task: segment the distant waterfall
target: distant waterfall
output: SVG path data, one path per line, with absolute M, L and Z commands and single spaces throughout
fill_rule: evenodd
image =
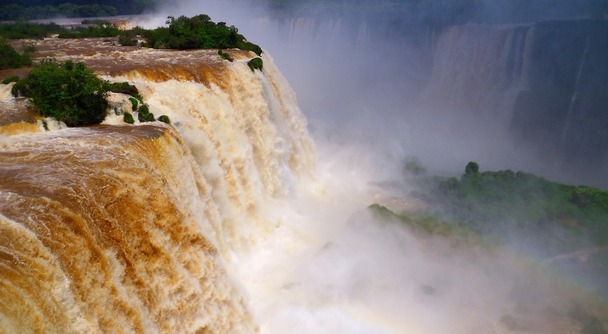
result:
M 608 159 L 608 133 L 604 130 L 608 125 L 608 94 L 605 88 L 608 83 L 608 64 L 605 60 L 608 56 L 608 20 L 557 20 L 518 25 L 474 25 L 454 26 L 446 28 L 439 38 L 434 53 L 431 75 L 421 95 L 422 108 L 428 112 L 455 118 L 475 117 L 474 121 L 485 127 L 493 127 L 511 137 L 514 144 L 528 149 L 554 168 L 555 175 L 576 182 L 591 182 L 597 185 L 608 186 L 608 181 L 603 175 Z

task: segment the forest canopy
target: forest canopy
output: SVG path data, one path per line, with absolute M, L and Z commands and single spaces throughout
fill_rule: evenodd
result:
M 135 14 L 141 14 L 146 10 L 153 9 L 159 1 L 157 0 L 101 0 L 97 1 L 83 0 L 49 0 L 45 1 L 41 0 L 3 0 L 0 6 L 0 20 L 37 19 L 46 19 L 60 17 L 98 17 Z
M 471 22 L 484 23 L 506 23 L 538 21 L 543 19 L 584 17 L 599 18 L 608 18 L 608 0 L 585 0 L 581 1 L 561 0 L 394 0 L 250 0 L 250 4 L 263 6 L 275 12 L 296 13 L 308 12 L 322 15 L 343 14 L 348 13 L 367 17 L 379 16 L 392 18 L 425 25 L 438 26 Z M 97 0 L 2 0 L 0 7 L 0 20 L 35 19 L 49 19 L 59 17 L 95 17 L 140 14 L 154 9 L 163 2 L 159 0 Z

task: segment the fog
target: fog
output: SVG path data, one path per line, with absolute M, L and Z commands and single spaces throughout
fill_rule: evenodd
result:
M 248 39 L 260 45 L 270 53 L 297 93 L 300 105 L 310 122 L 310 128 L 315 136 L 331 135 L 372 144 L 376 151 L 388 147 L 392 154 L 418 157 L 427 168 L 442 174 L 458 175 L 467 161 L 476 161 L 489 170 L 522 170 L 569 183 L 608 187 L 608 179 L 603 171 L 608 162 L 602 146 L 594 148 L 605 137 L 581 140 L 587 149 L 570 148 L 568 152 L 554 143 L 561 141 L 556 127 L 553 133 L 525 136 L 513 129 L 513 112 L 509 108 L 509 92 L 495 98 L 485 98 L 495 104 L 486 106 L 486 111 L 505 107 L 504 111 L 480 112 L 484 99 L 481 94 L 497 94 L 491 91 L 478 91 L 479 85 L 491 86 L 483 77 L 464 78 L 453 82 L 465 90 L 461 96 L 472 101 L 459 106 L 449 101 L 451 91 L 444 91 L 454 77 L 442 77 L 432 70 L 440 28 L 427 22 L 468 23 L 457 15 L 457 7 L 438 12 L 432 1 L 424 2 L 414 14 L 401 10 L 387 10 L 364 1 L 352 6 L 340 1 L 327 1 L 331 5 L 322 6 L 312 1 L 300 2 L 286 10 L 271 10 L 260 1 L 190 2 L 171 2 L 167 7 L 166 14 L 178 15 L 205 12 L 215 21 L 225 21 L 238 27 Z M 553 6 L 551 10 L 541 11 L 542 1 L 530 2 L 530 13 L 523 17 L 509 1 L 482 1 L 469 19 L 478 22 L 521 22 L 559 17 L 586 15 L 589 5 Z M 577 129 L 576 135 L 602 132 L 588 127 L 583 130 Z M 493 64 L 478 64 L 474 57 L 469 57 L 472 68 Z M 459 76 L 462 63 L 456 63 L 453 76 Z M 161 25 L 164 21 L 161 15 L 155 23 L 147 26 Z M 512 90 L 526 89 L 524 81 L 519 87 Z
M 263 333 L 495 333 L 523 330 L 536 333 L 578 333 L 583 325 L 567 317 L 573 303 L 583 302 L 585 294 L 547 267 L 534 265 L 535 247 L 519 245 L 517 234 L 510 238 L 511 244 L 503 247 L 474 245 L 468 248 L 441 237 L 433 237 L 408 230 L 397 222 L 380 222 L 366 207 L 373 203 L 398 206 L 414 205 L 406 195 L 412 189 L 403 176 L 403 162 L 414 155 L 434 174 L 459 175 L 468 161 L 477 161 L 486 169 L 505 169 L 524 170 L 566 180 L 570 177 L 554 164 L 547 164 L 537 150 L 514 140 L 508 129 L 508 122 L 491 115 L 468 114 L 432 109 L 433 102 L 419 98 L 427 93 L 432 59 L 430 49 L 439 36 L 433 28 L 421 33 L 410 33 L 407 26 L 381 17 L 363 17 L 347 10 L 315 11 L 308 7 L 286 13 L 272 11 L 255 1 L 179 1 L 161 6 L 156 20 L 144 23 L 148 28 L 162 24 L 167 15 L 193 15 L 206 12 L 215 22 L 224 21 L 239 28 L 240 33 L 269 52 L 296 92 L 300 106 L 310 123 L 309 128 L 315 142 L 318 162 L 314 177 L 300 182 L 298 194 L 266 204 L 269 220 L 281 223 L 247 250 L 236 250 L 230 264 L 232 273 L 241 284 Z M 499 7 L 485 6 L 485 13 L 500 13 Z

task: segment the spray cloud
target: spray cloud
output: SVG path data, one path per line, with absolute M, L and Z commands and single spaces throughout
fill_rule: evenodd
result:
M 401 164 L 407 156 L 416 155 L 437 170 L 452 172 L 470 160 L 477 160 L 491 168 L 524 168 L 540 171 L 545 167 L 531 153 L 510 143 L 504 129 L 490 126 L 492 118 L 454 114 L 440 117 L 420 111 L 417 99 L 423 89 L 421 83 L 431 72 L 424 42 L 396 32 L 380 17 L 357 17 L 345 15 L 311 15 L 310 11 L 280 16 L 250 2 L 184 1 L 161 7 L 160 17 L 206 13 L 214 20 L 236 25 L 245 36 L 269 51 L 298 94 L 299 102 L 310 122 L 317 149 L 318 163 L 314 177 L 298 185 L 298 192 L 266 204 L 267 220 L 276 222 L 274 230 L 262 234 L 257 242 L 246 249 L 235 249 L 231 272 L 242 284 L 264 333 L 483 333 L 522 329 L 556 333 L 565 330 L 581 330 L 581 325 L 567 318 L 569 292 L 556 293 L 562 286 L 535 272 L 534 268 L 511 253 L 481 248 L 464 249 L 441 237 L 431 237 L 413 233 L 397 223 L 382 223 L 364 208 L 375 202 L 386 203 L 411 190 L 402 180 Z M 426 36 L 431 42 L 439 38 L 432 29 Z M 387 181 L 399 185 L 391 188 L 384 187 Z

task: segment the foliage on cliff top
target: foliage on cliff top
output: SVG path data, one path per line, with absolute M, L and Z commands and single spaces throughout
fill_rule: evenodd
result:
M 111 22 L 102 21 L 98 21 L 76 29 L 66 29 L 57 36 L 60 38 L 83 38 L 106 37 L 115 37 L 120 34 L 120 30 L 114 26 Z
M 589 224 L 608 221 L 608 192 L 585 186 L 572 186 L 550 181 L 540 177 L 527 173 L 508 170 L 492 172 L 493 171 L 480 172 L 477 164 L 470 162 L 460 180 L 453 178 L 438 181 L 433 191 L 436 196 L 442 203 L 456 214 L 460 214 L 463 209 L 475 214 L 477 219 L 484 220 L 499 217 L 513 216 L 513 214 L 523 214 L 518 218 L 522 221 L 539 221 L 543 219 L 572 224 L 576 222 Z
M 558 230 L 571 236 L 561 241 L 555 248 L 578 247 L 579 242 L 590 240 L 595 245 L 608 245 L 608 192 L 585 186 L 573 186 L 550 181 L 534 175 L 520 171 L 516 172 L 509 170 L 480 172 L 478 164 L 471 162 L 465 167 L 465 172 L 460 178 L 432 176 L 418 177 L 418 188 L 414 195 L 430 204 L 434 213 L 465 225 L 484 234 L 491 234 L 495 231 L 503 232 L 507 229 L 515 229 L 526 232 L 530 237 L 535 234 L 541 237 L 545 237 Z
M 48 60 L 32 70 L 27 78 L 19 81 L 14 87 L 14 93 L 31 98 L 34 107 L 43 117 L 53 117 L 71 127 L 98 124 L 104 120 L 108 104 L 106 100 L 107 84 L 101 80 L 82 62 L 74 64 L 71 60 L 61 64 Z
M 32 64 L 31 55 L 34 49 L 28 48 L 22 53 L 17 52 L 8 42 L 0 38 L 0 70 L 5 69 L 13 68 L 17 68 L 25 66 L 28 66 Z
M 201 14 L 190 18 L 183 16 L 176 18 L 169 16 L 166 22 L 169 26 L 156 29 L 144 32 L 144 36 L 147 41 L 147 45 L 154 48 L 183 49 L 215 49 L 238 48 L 244 50 L 252 51 L 259 55 L 263 52 L 259 46 L 247 41 L 244 36 L 238 33 L 238 29 L 233 26 L 227 26 L 225 22 L 214 23 L 208 15 Z
M 41 39 L 55 33 L 59 33 L 65 31 L 64 28 L 54 23 L 50 23 L 46 24 L 29 22 L 23 20 L 19 20 L 12 23 L 8 23 L 0 24 L 0 36 L 7 39 L 25 39 L 29 38 L 34 39 Z
M 95 1 L 79 0 L 75 1 L 59 0 L 3 0 L 0 6 L 0 20 L 35 19 L 47 19 L 59 17 L 95 17 L 140 14 L 147 9 L 152 9 L 161 1 L 155 0 L 103 0 Z
M 573 186 L 551 181 L 525 172 L 501 171 L 480 171 L 478 163 L 469 162 L 460 178 L 428 175 L 416 164 L 410 163 L 405 166 L 410 177 L 409 184 L 415 186 L 409 196 L 427 204 L 402 212 L 394 212 L 380 204 L 375 204 L 368 208 L 384 221 L 401 223 L 415 232 L 444 237 L 455 245 L 469 246 L 503 244 L 514 246 L 519 250 L 529 254 L 558 270 L 565 269 L 565 274 L 584 273 L 580 278 L 600 295 L 608 299 L 608 277 L 605 269 L 608 265 L 608 192 L 586 186 Z
M 247 64 L 251 71 L 255 71 L 257 69 L 261 71 L 263 70 L 263 61 L 261 58 L 257 57 L 254 58 L 247 62 Z

